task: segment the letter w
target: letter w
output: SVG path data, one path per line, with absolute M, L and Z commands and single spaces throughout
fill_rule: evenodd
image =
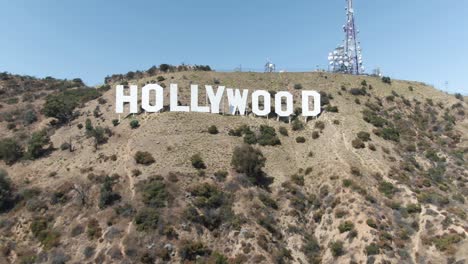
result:
M 227 93 L 228 97 L 229 107 L 231 114 L 235 115 L 235 114 L 238 110 L 240 115 L 245 115 L 246 106 L 247 104 L 248 94 L 248 90 L 246 89 L 242 90 L 242 96 L 239 89 L 235 89 L 235 94 L 233 90 L 234 89 L 227 88 Z

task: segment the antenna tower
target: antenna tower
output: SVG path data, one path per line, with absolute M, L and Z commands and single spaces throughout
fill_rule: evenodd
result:
M 343 28 L 345 35 L 345 39 L 343 44 L 338 46 L 333 52 L 329 53 L 328 57 L 330 70 L 334 72 L 344 73 L 358 75 L 364 73 L 364 68 L 362 63 L 362 59 L 360 43 L 357 38 L 359 32 L 356 28 L 354 15 L 353 0 L 346 0 L 347 4 L 346 10 L 347 14 L 347 21 Z

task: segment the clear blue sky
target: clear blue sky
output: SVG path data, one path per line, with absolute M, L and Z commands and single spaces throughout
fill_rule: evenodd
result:
M 0 71 L 31 75 L 40 77 L 51 76 L 62 78 L 80 77 L 89 85 L 102 83 L 105 76 L 114 73 L 125 73 L 131 70 L 143 70 L 162 63 L 179 64 L 208 64 L 218 70 L 231 70 L 241 64 L 244 68 L 261 69 L 268 57 L 280 68 L 291 71 L 313 69 L 319 64 L 324 69 L 327 65 L 327 54 L 343 40 L 342 26 L 345 21 L 344 0 L 305 0 L 285 1 L 267 0 L 231 1 L 209 0 L 134 1 L 54 0 L 0 0 Z M 363 51 L 364 63 L 369 72 L 378 65 L 385 74 L 393 78 L 422 81 L 444 90 L 448 80 L 448 91 L 468 94 L 468 0 L 354 0 Z

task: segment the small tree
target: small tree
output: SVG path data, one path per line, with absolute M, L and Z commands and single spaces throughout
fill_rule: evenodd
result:
M 10 207 L 13 201 L 12 196 L 13 198 L 13 194 L 11 182 L 9 178 L 8 177 L 7 172 L 1 169 L 0 170 L 0 212 L 2 212 Z
M 42 130 L 38 132 L 34 132 L 28 142 L 28 146 L 27 153 L 29 158 L 34 159 L 38 158 L 44 155 L 49 149 L 44 149 L 44 146 L 50 144 L 50 139 L 48 135 L 47 134 L 46 130 Z
M 260 178 L 263 176 L 262 168 L 265 166 L 265 159 L 261 151 L 252 147 L 248 145 L 243 145 L 240 147 L 236 147 L 233 154 L 232 158 L 231 163 L 236 170 L 236 171 L 241 173 L 245 173 L 250 180 L 254 183 L 259 183 Z
M 108 176 L 106 176 L 103 183 L 101 187 L 100 193 L 99 206 L 102 209 L 106 208 L 106 207 L 111 205 L 116 201 L 120 200 L 121 196 L 117 193 L 113 191 L 114 179 Z

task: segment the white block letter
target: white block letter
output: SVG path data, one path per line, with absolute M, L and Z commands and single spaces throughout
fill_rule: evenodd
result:
M 302 91 L 302 114 L 304 117 L 313 116 L 313 117 L 318 115 L 319 113 L 320 115 L 321 107 L 321 97 L 319 93 L 315 91 Z M 309 110 L 309 97 L 313 97 L 314 101 L 314 107 L 312 111 Z
M 177 84 L 170 84 L 170 111 L 177 112 L 188 112 L 190 111 L 189 106 L 179 106 L 178 103 L 178 88 Z
M 257 115 L 260 116 L 267 116 L 271 111 L 271 95 L 267 91 L 261 90 L 259 90 L 252 93 L 252 112 Z M 264 101 L 264 105 L 263 110 L 259 110 L 259 97 L 263 95 Z
M 138 89 L 136 85 L 130 85 L 130 95 L 124 95 L 124 86 L 122 85 L 117 85 L 116 90 L 116 113 L 123 113 L 124 105 L 124 103 L 129 103 L 130 105 L 130 113 L 138 113 Z
M 199 106 L 198 103 L 198 85 L 191 85 L 191 111 L 194 112 L 202 112 L 206 113 L 210 112 L 210 110 L 208 106 Z
M 228 102 L 229 102 L 231 114 L 235 115 L 236 111 L 239 110 L 240 115 L 245 115 L 245 111 L 247 103 L 248 95 L 248 89 L 244 89 L 241 96 L 239 89 L 235 89 L 235 95 L 233 89 L 227 88 Z
M 160 85 L 156 84 L 146 84 L 142 89 L 142 108 L 147 112 L 156 112 L 160 111 L 163 107 L 163 100 L 164 98 L 163 89 Z M 150 94 L 151 90 L 155 92 L 155 104 L 154 106 L 150 105 Z
M 212 86 L 206 85 L 205 86 L 207 95 L 209 99 L 211 107 L 211 113 L 219 114 L 220 102 L 221 102 L 225 87 L 223 86 L 219 86 L 217 91 L 216 94 L 214 92 Z
M 284 91 L 282 91 L 275 94 L 275 110 L 277 115 L 282 117 L 286 117 L 290 116 L 293 112 L 293 97 L 291 93 Z M 282 111 L 282 98 L 286 98 L 286 110 Z

